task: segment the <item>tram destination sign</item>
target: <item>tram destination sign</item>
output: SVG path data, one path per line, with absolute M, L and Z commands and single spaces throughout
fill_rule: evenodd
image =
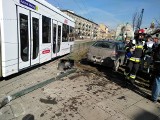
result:
M 38 11 L 38 6 L 37 6 L 32 3 L 31 3 L 26 0 L 20 0 L 20 4 L 22 4 L 30 8 Z

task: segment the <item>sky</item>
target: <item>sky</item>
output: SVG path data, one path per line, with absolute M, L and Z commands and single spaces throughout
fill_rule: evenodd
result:
M 144 9 L 143 20 L 142 18 L 142 23 L 141 27 L 149 27 L 151 22 L 156 20 L 160 20 L 160 0 L 46 0 L 46 1 L 60 9 L 67 10 L 71 10 L 75 12 L 75 13 L 92 21 L 99 24 L 99 23 L 103 23 L 109 27 L 110 28 L 115 29 L 119 24 L 128 23 L 132 24 L 132 21 L 134 13 L 139 12 L 137 13 L 141 13 L 141 10 Z

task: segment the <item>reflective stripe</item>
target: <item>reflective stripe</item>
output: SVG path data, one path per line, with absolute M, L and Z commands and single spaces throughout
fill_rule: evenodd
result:
M 131 73 L 130 78 L 135 79 L 136 77 L 136 75 L 132 75 Z
M 138 45 L 136 46 L 135 47 L 135 48 L 139 48 L 143 49 L 143 46 L 142 45 Z
M 129 60 L 136 62 L 140 62 L 140 58 L 131 57 Z
M 135 58 L 135 62 L 140 62 L 140 59 L 139 58 Z
M 130 47 L 126 47 L 126 51 L 128 48 Z
M 135 61 L 135 58 L 131 57 L 130 59 L 131 61 Z

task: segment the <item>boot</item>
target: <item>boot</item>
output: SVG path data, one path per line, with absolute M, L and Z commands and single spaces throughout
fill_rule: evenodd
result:
M 130 79 L 131 84 L 134 85 L 135 85 L 135 79 Z

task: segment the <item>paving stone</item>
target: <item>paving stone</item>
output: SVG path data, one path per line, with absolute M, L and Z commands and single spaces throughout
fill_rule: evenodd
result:
M 16 103 L 18 104 L 13 104 L 11 105 L 11 109 L 14 115 L 14 117 L 18 117 L 25 114 L 24 108 L 22 103 Z
M 153 120 L 157 118 L 158 117 L 153 114 L 143 109 L 136 106 L 132 106 L 130 107 L 129 108 L 124 110 L 125 111 L 122 111 L 123 114 L 134 120 Z
M 116 114 L 124 109 L 124 106 L 120 104 L 118 104 L 114 102 L 113 101 L 108 99 L 109 100 L 101 101 L 103 102 L 98 102 L 96 105 L 98 106 L 111 115 L 116 115 Z
M 128 92 L 123 93 L 124 95 L 129 97 L 137 101 L 139 101 L 145 98 L 140 95 L 130 90 L 126 91 Z
M 9 120 L 14 118 L 14 116 L 10 106 L 6 106 L 0 109 L 0 120 Z
M 77 112 L 87 120 L 105 120 L 111 116 L 111 115 L 106 112 L 97 106 L 92 105 L 92 106 L 87 107 L 83 108 Z
M 66 118 L 66 116 L 60 109 L 58 110 L 57 111 L 52 113 L 51 116 L 50 120 L 65 120 Z
M 108 118 L 107 120 L 132 120 L 124 115 L 125 114 L 120 113 L 116 113 L 116 114 Z
M 23 106 L 24 108 L 25 114 L 28 113 L 33 113 L 31 112 L 36 111 L 40 109 L 41 109 L 41 108 L 38 102 L 37 101 L 34 101 L 30 102 L 23 102 Z
M 32 102 L 36 100 L 41 100 L 39 99 L 44 97 L 48 96 L 44 94 L 41 90 L 42 89 L 38 89 L 36 90 L 35 90 L 23 96 L 21 96 L 22 101 L 27 102 Z
M 133 99 L 128 97 L 129 96 L 119 95 L 118 95 L 114 97 L 109 100 L 113 100 L 112 101 L 124 106 L 126 108 L 130 106 L 131 106 L 137 102 L 137 101 Z
M 63 106 L 65 107 L 60 110 L 65 114 L 65 119 L 70 120 L 84 120 L 84 118 L 80 115 L 79 114 L 77 111 L 72 109 L 71 106 Z
M 155 115 L 160 116 L 160 105 L 158 105 L 154 103 L 149 100 L 145 99 L 142 100 L 135 104 L 137 106 Z
M 32 114 L 34 115 L 35 120 L 50 120 L 52 114 L 45 110 L 39 109 L 38 110 L 31 113 Z
M 68 112 L 66 113 L 65 111 L 65 119 L 70 120 L 86 120 L 80 115 L 79 114 L 78 112 L 74 113 L 76 112 Z
M 3 102 L 3 100 L 6 96 L 6 94 L 0 94 L 0 104 L 2 100 Z

